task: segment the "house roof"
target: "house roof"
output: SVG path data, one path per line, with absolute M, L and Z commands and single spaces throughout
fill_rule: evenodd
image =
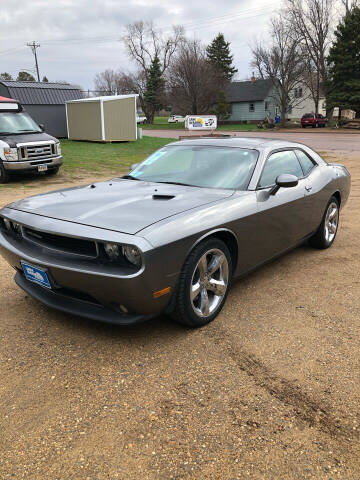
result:
M 226 94 L 229 102 L 239 102 L 260 101 L 264 100 L 268 96 L 269 92 L 273 85 L 272 80 L 270 79 L 258 79 L 254 82 L 248 81 L 235 81 L 230 83 L 227 88 Z
M 0 81 L 0 84 L 6 87 L 10 96 L 14 99 L 24 105 L 33 105 L 48 104 L 57 105 L 64 104 L 66 101 L 78 99 L 83 97 L 82 91 L 76 86 L 65 83 L 38 82 L 20 81 Z

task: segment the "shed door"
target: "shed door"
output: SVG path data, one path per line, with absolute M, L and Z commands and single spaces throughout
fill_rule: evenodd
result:
M 105 141 L 131 141 L 136 140 L 136 131 L 137 127 L 136 120 L 136 97 L 135 97 L 103 101 L 104 122 L 105 136 Z

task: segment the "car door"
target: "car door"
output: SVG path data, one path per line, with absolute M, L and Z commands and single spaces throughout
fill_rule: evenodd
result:
M 260 261 L 264 261 L 284 251 L 302 240 L 309 232 L 309 213 L 306 201 L 306 180 L 300 163 L 293 149 L 283 149 L 271 152 L 266 161 L 262 172 L 260 176 L 256 192 L 257 198 L 259 235 L 262 240 L 261 244 Z M 281 188 L 273 195 L 269 194 L 278 176 L 285 173 L 295 175 L 299 179 L 297 187 Z

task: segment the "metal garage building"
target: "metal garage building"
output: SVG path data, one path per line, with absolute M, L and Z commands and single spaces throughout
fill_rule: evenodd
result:
M 138 95 L 133 94 L 129 95 L 122 95 L 95 97 L 66 102 L 66 107 L 68 127 L 68 138 L 74 140 L 81 140 L 107 142 L 118 141 L 133 141 L 137 140 L 137 135 L 136 100 Z
M 56 137 L 67 137 L 67 132 L 65 102 L 71 100 L 83 98 L 83 93 L 79 88 L 69 84 L 63 83 L 38 82 L 20 81 L 0 81 L 0 96 L 10 97 L 20 102 L 35 121 L 40 124 L 44 124 L 46 132 Z

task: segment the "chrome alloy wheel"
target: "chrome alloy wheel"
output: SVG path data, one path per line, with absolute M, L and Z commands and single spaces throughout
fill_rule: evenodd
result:
M 225 255 L 221 250 L 215 249 L 211 249 L 203 254 L 199 260 L 194 271 L 190 287 L 190 298 L 192 307 L 195 313 L 200 317 L 207 317 L 215 312 L 224 299 L 228 287 L 229 277 L 229 267 L 227 259 Z
M 334 239 L 337 231 L 339 216 L 339 211 L 338 206 L 336 202 L 331 202 L 327 210 L 325 220 L 324 226 L 325 232 L 325 238 L 327 242 L 331 243 Z

